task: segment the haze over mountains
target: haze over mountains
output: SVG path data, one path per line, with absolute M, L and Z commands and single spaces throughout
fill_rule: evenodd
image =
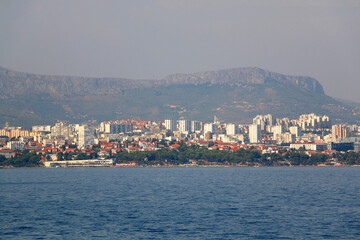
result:
M 326 95 L 320 83 L 315 78 L 300 76 L 289 76 L 256 68 L 241 68 L 186 74 L 173 74 L 158 80 L 140 80 L 117 78 L 97 78 L 62 76 L 51 76 L 18 72 L 0 67 L 0 125 L 8 122 L 12 125 L 30 126 L 34 124 L 52 123 L 58 120 L 67 120 L 71 122 L 80 122 L 92 119 L 100 121 L 133 118 L 140 118 L 152 120 L 163 120 L 169 117 L 209 121 L 215 114 L 225 121 L 245 122 L 258 114 L 272 113 L 277 117 L 287 117 L 296 118 L 301 114 L 308 113 L 327 114 L 335 121 L 341 121 L 354 122 L 358 121 L 359 104 L 345 104 Z

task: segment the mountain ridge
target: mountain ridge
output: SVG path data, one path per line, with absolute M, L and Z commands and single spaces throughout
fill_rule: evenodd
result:
M 328 115 L 337 122 L 343 121 L 352 122 L 359 122 L 360 111 L 358 105 L 344 103 L 326 95 L 321 84 L 315 78 L 300 76 L 291 76 L 256 68 L 240 68 L 185 74 L 172 74 L 160 79 L 148 80 L 141 80 L 121 78 L 94 78 L 88 77 L 54 76 L 17 72 L 4 68 L 0 68 L 0 124 L 7 122 L 14 125 L 27 126 L 39 124 L 50 124 L 60 120 L 65 120 L 78 123 L 92 119 L 100 121 L 133 118 L 139 118 L 151 120 L 163 120 L 168 117 L 208 121 L 215 115 L 220 116 L 221 120 L 238 122 L 249 121 L 258 114 L 264 114 L 271 113 L 278 117 L 296 118 L 301 114 L 313 112 L 319 114 Z
M 294 84 L 306 89 L 314 92 L 320 94 L 325 94 L 322 85 L 315 79 L 310 77 L 304 76 L 292 76 L 273 72 L 265 70 L 260 68 L 254 67 L 245 67 L 243 68 L 237 68 L 225 69 L 214 71 L 209 71 L 186 74 L 177 73 L 169 75 L 158 82 L 160 82 L 166 85 L 173 85 L 175 81 L 175 83 L 180 84 L 201 84 L 205 83 L 218 84 L 223 84 L 238 85 L 242 83 L 251 84 L 259 84 L 270 83 L 274 81 L 280 82 L 284 84 Z
M 121 78 L 115 78 L 103 77 L 99 78 L 91 77 L 48 75 L 19 72 L 0 67 L 0 94 L 5 94 L 6 88 L 10 88 L 14 91 L 25 92 L 20 90 L 45 91 L 47 90 L 51 92 L 59 90 L 60 92 L 67 91 L 74 94 L 76 90 L 80 92 L 79 88 L 83 87 L 83 94 L 107 94 L 120 92 L 126 89 L 140 88 L 156 86 L 165 86 L 181 84 L 225 84 L 241 86 L 243 84 L 259 84 L 270 83 L 275 81 L 284 84 L 293 84 L 318 94 L 325 94 L 322 85 L 314 78 L 302 76 L 291 76 L 273 72 L 254 67 L 238 68 L 227 69 L 186 74 L 180 73 L 168 75 L 161 79 L 157 80 L 144 80 Z M 68 84 L 75 86 L 69 89 L 65 88 Z M 23 79 L 22 84 L 17 83 Z M 31 78 L 31 82 L 25 80 Z M 37 82 L 39 86 L 34 86 Z M 113 91 L 106 91 L 104 89 Z

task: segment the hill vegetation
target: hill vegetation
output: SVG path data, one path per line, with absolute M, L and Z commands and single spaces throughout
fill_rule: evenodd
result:
M 17 72 L 0 67 L 0 125 L 8 122 L 12 125 L 18 125 L 26 127 L 37 124 L 51 124 L 58 120 L 67 120 L 71 122 L 80 122 L 92 119 L 100 121 L 133 118 L 139 118 L 153 120 L 162 120 L 169 117 L 209 121 L 215 114 L 225 121 L 247 122 L 258 114 L 272 113 L 277 117 L 285 117 L 296 118 L 301 114 L 308 113 L 325 114 L 330 116 L 334 121 L 351 122 L 358 122 L 359 105 L 344 103 L 328 96 L 324 93 L 323 88 L 317 80 L 310 77 L 296 76 L 289 76 L 256 68 L 240 68 L 189 74 L 174 74 L 158 80 L 134 80 L 118 78 L 96 78 L 61 76 L 52 76 Z

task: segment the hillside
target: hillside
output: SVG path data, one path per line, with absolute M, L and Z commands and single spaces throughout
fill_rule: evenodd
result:
M 289 76 L 256 68 L 239 68 L 190 74 L 173 74 L 158 80 L 136 80 L 117 78 L 96 78 L 61 76 L 53 76 L 16 72 L 0 67 L 0 126 L 8 121 L 12 125 L 19 125 L 28 127 L 34 124 L 53 123 L 58 120 L 67 120 L 71 122 L 81 122 L 91 119 L 95 119 L 99 121 L 129 118 L 140 118 L 152 120 L 162 120 L 168 117 L 195 119 L 206 121 L 211 120 L 214 114 L 226 121 L 246 122 L 256 115 L 271 113 L 278 117 L 288 117 L 295 118 L 304 113 L 328 114 L 335 121 L 358 122 L 359 104 L 347 104 L 325 95 L 323 88 L 317 80 L 310 77 L 296 76 Z
M 289 76 L 277 73 L 266 71 L 262 69 L 258 68 L 235 68 L 226 70 L 210 71 L 191 74 L 176 74 L 170 75 L 161 80 L 157 82 L 159 85 L 163 85 L 168 86 L 168 85 L 191 84 L 213 84 L 228 85 L 238 87 L 240 87 L 251 84 L 271 84 L 294 85 L 314 93 L 320 94 L 324 94 L 324 91 L 320 83 L 315 79 L 310 77 L 296 76 Z

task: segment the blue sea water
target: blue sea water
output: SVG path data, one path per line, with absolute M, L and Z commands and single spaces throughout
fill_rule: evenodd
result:
M 74 168 L 52 169 L 0 169 L 0 239 L 360 239 L 360 168 L 342 167 L 267 167 L 255 168 L 243 167 L 179 168 Z

